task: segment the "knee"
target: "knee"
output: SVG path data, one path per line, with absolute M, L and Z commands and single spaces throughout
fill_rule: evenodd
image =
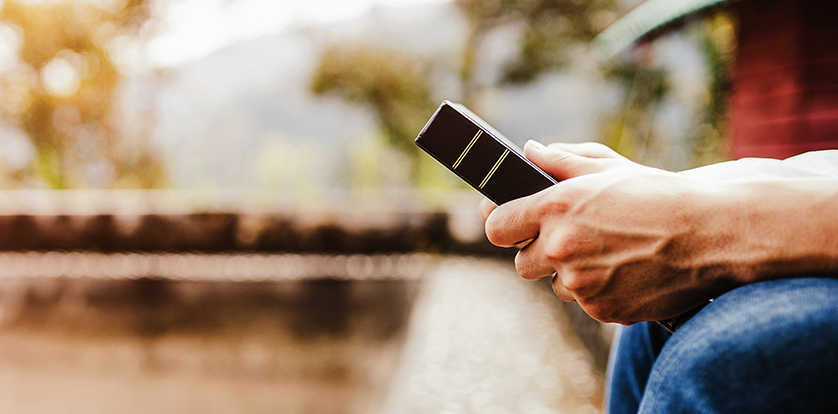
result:
M 740 410 L 759 413 L 759 406 L 775 411 L 784 404 L 795 404 L 796 399 L 818 398 L 817 391 L 833 389 L 837 384 L 831 373 L 838 369 L 838 355 L 833 351 L 838 344 L 838 279 L 792 279 L 762 283 L 744 287 L 722 296 L 697 315 L 668 341 L 651 372 L 643 405 L 667 404 L 684 405 L 707 412 L 729 412 Z M 671 405 L 655 408 L 661 412 L 680 412 Z

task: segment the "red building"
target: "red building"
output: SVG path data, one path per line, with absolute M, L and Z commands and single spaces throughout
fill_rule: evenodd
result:
M 733 131 L 731 138 L 731 158 L 754 157 L 785 158 L 808 151 L 838 148 L 838 25 L 835 20 L 838 15 L 838 1 L 824 0 L 648 0 L 612 26 L 597 40 L 598 46 L 608 54 L 612 54 L 636 40 L 685 18 L 718 7 L 727 7 L 734 13 L 738 25 L 736 54 L 734 59 L 731 116 Z

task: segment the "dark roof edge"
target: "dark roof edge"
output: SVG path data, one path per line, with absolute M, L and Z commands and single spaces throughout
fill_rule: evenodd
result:
M 733 0 L 648 0 L 632 10 L 619 20 L 610 26 L 595 38 L 592 43 L 592 48 L 595 54 L 602 60 L 606 60 L 612 58 L 632 44 L 656 30 L 680 20 L 697 12 L 704 11 L 723 5 Z

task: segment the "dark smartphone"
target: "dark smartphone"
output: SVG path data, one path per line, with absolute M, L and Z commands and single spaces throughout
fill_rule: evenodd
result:
M 498 205 L 505 203 L 514 199 L 530 195 L 550 187 L 558 182 L 523 156 L 520 148 L 510 141 L 506 137 L 464 106 L 445 100 L 439 107 L 422 130 L 415 141 L 418 146 L 478 191 Z M 663 328 L 672 333 L 703 308 L 706 304 L 677 317 L 657 322 Z
M 479 117 L 462 105 L 444 101 L 433 115 L 415 140 L 418 146 L 492 201 L 499 205 L 514 199 L 530 195 L 554 185 L 557 181 L 524 157 L 521 149 Z

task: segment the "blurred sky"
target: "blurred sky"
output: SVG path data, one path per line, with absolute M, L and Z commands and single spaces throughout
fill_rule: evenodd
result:
M 376 6 L 405 6 L 427 3 L 441 3 L 449 0 L 245 0 L 168 0 L 159 10 L 162 26 L 160 32 L 147 46 L 148 56 L 154 66 L 173 66 L 202 57 L 239 41 L 275 33 L 295 23 L 317 22 L 321 23 L 349 19 L 360 15 Z

